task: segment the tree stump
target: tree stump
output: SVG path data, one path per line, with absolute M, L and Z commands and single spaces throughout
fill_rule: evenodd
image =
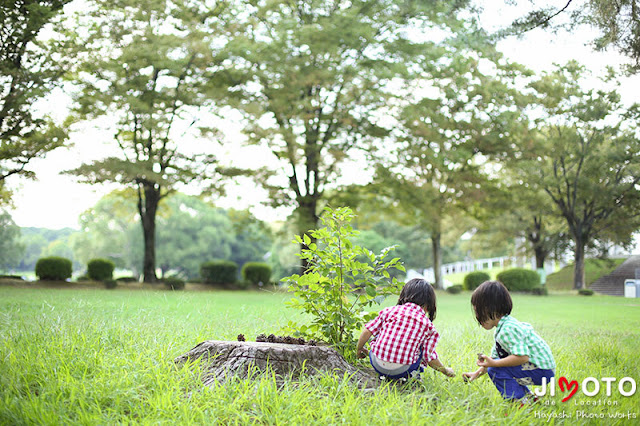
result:
M 233 377 L 246 378 L 253 372 L 260 374 L 268 372 L 273 372 L 280 383 L 285 379 L 298 380 L 302 375 L 311 376 L 326 373 L 334 373 L 340 376 L 347 374 L 352 382 L 361 388 L 373 388 L 378 386 L 379 379 L 373 370 L 368 371 L 359 369 L 351 365 L 338 353 L 330 347 L 260 342 L 245 342 L 208 340 L 199 344 L 188 352 L 176 358 L 174 362 L 180 364 L 189 361 L 200 360 L 205 370 L 203 377 L 204 384 L 208 386 L 217 381 L 223 382 Z

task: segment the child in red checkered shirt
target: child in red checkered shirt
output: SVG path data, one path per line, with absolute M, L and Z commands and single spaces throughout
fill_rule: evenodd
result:
M 450 377 L 456 376 L 453 369 L 446 367 L 441 363 L 435 350 L 439 335 L 432 323 L 436 315 L 436 295 L 431 285 L 423 279 L 413 279 L 406 283 L 401 292 L 397 305 L 383 309 L 375 319 L 366 324 L 360 336 L 357 346 L 357 356 L 362 359 L 368 354 L 374 370 L 382 376 L 391 379 L 404 379 L 417 376 L 427 365 Z M 374 338 L 370 343 L 370 350 L 367 352 L 363 345 L 373 336 Z

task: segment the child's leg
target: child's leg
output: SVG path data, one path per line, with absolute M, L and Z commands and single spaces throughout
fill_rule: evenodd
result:
M 528 363 L 520 366 L 508 367 L 488 367 L 488 374 L 496 387 L 505 399 L 522 399 L 529 391 L 526 385 L 538 385 L 542 384 L 542 379 L 545 378 L 549 381 L 554 375 L 553 370 L 533 369 L 528 368 L 524 366 L 532 366 Z

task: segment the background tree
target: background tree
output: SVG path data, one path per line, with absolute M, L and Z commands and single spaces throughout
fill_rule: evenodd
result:
M 640 180 L 640 143 L 636 118 L 637 105 L 628 110 L 621 105 L 619 94 L 614 90 L 584 90 L 580 86 L 585 70 L 574 61 L 543 76 L 532 84 L 537 94 L 536 113 L 545 112 L 537 124 L 541 130 L 539 136 L 533 141 L 537 147 L 536 156 L 522 166 L 523 177 L 546 192 L 566 221 L 574 246 L 575 269 L 574 274 L 574 288 L 579 289 L 584 287 L 584 271 L 585 247 L 599 235 L 611 232 L 613 223 L 618 225 L 617 233 L 632 234 L 636 229 L 637 221 L 620 219 L 636 218 L 640 209 L 640 195 L 637 185 Z
M 548 28 L 554 30 L 564 29 L 569 33 L 581 25 L 587 25 L 599 31 L 599 35 L 591 42 L 596 50 L 604 50 L 611 46 L 613 46 L 632 61 L 628 69 L 635 74 L 640 70 L 640 0 L 588 0 L 580 2 L 571 0 L 565 0 L 550 6 L 538 7 L 537 5 L 526 14 L 516 20 L 507 28 L 501 31 L 499 35 L 523 34 L 535 28 Z M 522 7 L 523 1 L 510 0 L 504 2 Z
M 252 216 L 249 212 L 232 210 L 226 211 L 196 197 L 176 193 L 165 200 L 161 206 L 161 216 L 158 221 L 158 264 L 164 275 L 171 270 L 190 278 L 198 277 L 201 263 L 215 259 L 230 260 L 238 264 L 240 269 L 246 261 L 263 261 L 271 246 L 272 242 L 269 229 L 266 225 Z
M 142 269 L 143 249 L 142 240 L 139 230 L 140 225 L 137 216 L 136 200 L 137 196 L 133 188 L 123 190 L 116 190 L 104 196 L 91 208 L 81 214 L 79 218 L 80 231 L 71 237 L 71 243 L 75 259 L 86 268 L 88 261 L 95 258 L 107 258 L 114 262 L 116 268 L 130 270 L 135 277 L 140 276 Z
M 536 268 L 543 268 L 547 258 L 552 257 L 557 253 L 562 253 L 567 249 L 570 242 L 565 221 L 558 213 L 553 202 L 544 191 L 522 179 L 521 173 L 518 169 L 518 159 L 513 159 L 502 164 L 505 166 L 499 172 L 500 176 L 494 186 L 494 190 L 488 191 L 488 198 L 474 209 L 474 216 L 478 221 L 477 233 L 471 239 L 480 239 L 491 246 L 496 247 L 504 246 L 505 241 L 510 243 L 510 249 L 500 255 L 535 256 Z M 527 242 L 517 247 L 518 240 Z
M 507 148 L 511 128 L 520 124 L 516 108 L 519 94 L 509 85 L 512 78 L 523 70 L 505 62 L 490 43 L 471 27 L 466 34 L 455 35 L 443 44 L 440 56 L 435 58 L 424 57 L 422 74 L 415 84 L 400 117 L 401 122 L 394 135 L 396 141 L 389 156 L 378 166 L 377 179 L 380 189 L 397 202 L 414 223 L 429 231 L 431 240 L 436 287 L 442 288 L 442 238 L 445 220 L 460 214 L 485 197 L 485 186 L 488 182 L 483 170 L 484 163 L 492 156 L 500 157 Z
M 225 173 L 232 173 L 233 169 L 226 169 L 216 164 L 214 156 L 185 148 L 186 138 L 195 136 L 188 123 L 195 124 L 202 113 L 198 109 L 211 104 L 217 84 L 222 84 L 216 75 L 222 60 L 212 48 L 219 41 L 214 30 L 226 11 L 223 2 L 212 8 L 205 4 L 196 5 L 184 0 L 166 1 L 162 0 L 110 2 L 105 0 L 96 0 L 90 18 L 77 32 L 89 34 L 83 46 L 85 50 L 78 83 L 82 90 L 76 97 L 76 111 L 78 119 L 90 119 L 102 116 L 112 117 L 116 140 L 123 157 L 111 157 L 82 166 L 70 172 L 90 183 L 115 182 L 137 190 L 137 207 L 143 231 L 144 247 L 143 273 L 145 282 L 156 282 L 156 215 L 160 201 L 180 186 L 207 179 L 218 179 Z M 214 130 L 203 126 L 195 126 L 206 135 L 214 134 Z M 214 181 L 210 187 L 218 190 Z
M 262 183 L 271 190 L 271 198 L 277 203 L 296 206 L 299 234 L 317 226 L 319 205 L 327 189 L 334 185 L 341 173 L 340 167 L 356 148 L 387 133 L 379 114 L 395 95 L 391 84 L 395 79 L 404 77 L 416 53 L 432 49 L 432 44 L 416 42 L 410 35 L 409 28 L 419 31 L 430 26 L 442 28 L 458 6 L 466 2 L 437 2 L 422 6 L 417 2 L 378 1 L 374 2 L 358 0 L 343 4 L 327 0 L 293 1 L 276 0 L 269 2 L 246 1 L 244 12 L 246 16 L 229 48 L 239 71 L 247 81 L 236 88 L 236 106 L 243 112 L 247 122 L 246 130 L 250 143 L 266 143 L 275 155 L 275 163 L 285 171 L 286 181 L 269 180 L 263 175 Z
M 0 99 L 0 192 L 4 184 L 5 177 L 18 174 L 33 178 L 34 173 L 26 169 L 27 164 L 34 158 L 43 156 L 48 152 L 62 145 L 67 138 L 67 133 L 49 117 L 38 114 L 36 104 L 55 87 L 60 84 L 61 78 L 66 71 L 70 60 L 66 49 L 67 37 L 59 33 L 47 39 L 40 37 L 44 27 L 49 24 L 54 24 L 54 28 L 60 29 L 59 22 L 56 17 L 70 0 L 8 0 L 0 3 L 0 16 L 2 32 L 0 30 Z M 5 191 L 4 197 L 0 196 L 0 202 L 8 197 Z
M 25 246 L 20 240 L 20 229 L 13 221 L 11 215 L 7 212 L 0 210 L 0 271 L 12 269 L 16 269 L 25 251 Z

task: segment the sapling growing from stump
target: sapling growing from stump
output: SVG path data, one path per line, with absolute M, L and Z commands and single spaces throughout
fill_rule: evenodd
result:
M 406 271 L 399 258 L 387 259 L 388 254 L 396 247 L 385 248 L 377 255 L 365 248 L 352 244 L 350 239 L 359 233 L 350 224 L 354 216 L 351 209 L 345 207 L 333 209 L 327 207 L 321 219 L 324 226 L 301 236 L 296 236 L 294 243 L 304 245 L 300 257 L 308 262 L 309 266 L 303 275 L 294 274 L 282 280 L 289 285 L 289 291 L 294 293 L 294 297 L 287 303 L 290 307 L 301 309 L 306 313 L 311 315 L 311 323 L 303 325 L 290 322 L 288 331 L 302 336 L 324 340 L 348 359 L 355 359 L 352 355 L 355 342 L 354 332 L 358 332 L 367 321 L 375 317 L 376 313 L 366 310 L 374 304 L 380 304 L 390 295 L 399 294 L 402 284 L 390 275 L 391 268 Z

